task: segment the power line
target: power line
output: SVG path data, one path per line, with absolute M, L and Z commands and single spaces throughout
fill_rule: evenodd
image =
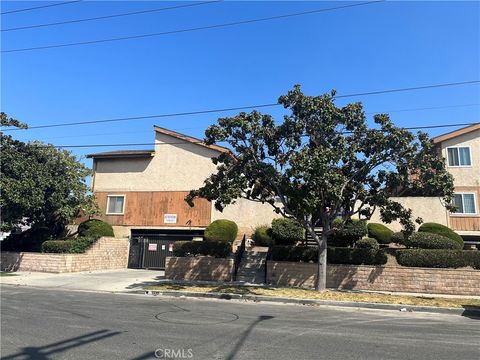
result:
M 314 10 L 267 17 L 233 22 L 213 25 L 168 31 L 153 33 L 120 37 L 78 42 L 58 44 L 49 45 L 34 47 L 22 48 L 6 50 L 2 50 L 1 53 L 7 53 L 28 51 L 57 48 L 74 46 L 87 45 L 101 43 L 136 39 L 159 36 L 190 32 L 202 30 L 221 28 L 233 26 L 267 21 L 292 17 L 300 16 L 317 13 L 332 11 L 341 9 L 373 4 L 385 1 L 383 0 L 375 0 L 377 1 L 372 1 L 328 8 Z
M 142 143 L 102 144 L 93 144 L 71 145 L 55 145 L 55 147 L 60 148 L 82 148 L 105 147 L 114 147 L 133 146 L 137 146 L 176 145 L 196 143 L 200 144 L 204 144 L 204 142 L 199 140 L 194 142 L 178 142 L 146 143 Z M 461 126 L 468 126 L 480 124 L 480 123 L 455 123 L 453 124 L 430 125 L 411 127 L 401 127 L 402 129 L 407 130 L 430 129 L 437 128 L 458 127 Z M 344 132 L 338 132 L 338 134 L 350 134 L 354 132 L 349 131 Z M 37 145 L 40 147 L 45 147 L 50 145 L 45 145 Z M 375 131 L 383 131 L 380 129 L 372 129 Z M 224 143 L 228 141 L 218 141 L 221 143 Z
M 184 116 L 232 111 L 256 108 L 272 107 L 281 106 L 281 104 L 275 103 L 269 103 L 265 104 L 260 104 L 244 106 L 240 107 L 222 108 L 184 112 L 170 113 L 150 115 L 115 118 L 105 119 L 99 120 L 83 121 L 32 126 L 27 129 L 12 128 L 3 130 L 4 131 L 15 131 L 48 128 L 71 126 L 87 125 L 91 124 L 117 122 L 125 121 L 138 120 Z M 435 88 L 443 87 L 456 86 L 471 84 L 480 83 L 480 80 L 467 81 L 450 83 L 434 84 L 414 87 L 390 89 L 368 92 L 335 96 L 335 98 L 343 98 L 360 96 L 377 95 L 384 93 L 389 93 L 405 91 L 411 91 Z
M 2 15 L 21 12 L 39 9 L 63 5 L 75 3 L 83 1 L 81 0 L 76 0 L 72 1 L 69 1 L 40 6 L 27 8 L 21 9 L 13 10 L 2 12 L 1 11 L 0 15 Z
M 137 15 L 174 9 L 190 7 L 198 6 L 220 2 L 224 0 L 215 0 L 213 1 L 201 2 L 197 2 L 189 4 L 178 5 L 169 7 L 155 8 L 156 9 L 145 10 L 115 14 L 110 15 L 78 19 L 56 22 L 40 24 L 25 26 L 2 29 L 1 32 L 15 31 L 29 29 L 62 25 L 74 23 L 86 22 L 91 21 L 108 19 L 112 18 L 129 16 L 133 15 Z

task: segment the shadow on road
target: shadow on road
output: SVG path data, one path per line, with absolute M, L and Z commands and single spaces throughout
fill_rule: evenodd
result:
M 480 306 L 468 305 L 462 305 L 462 306 L 464 309 L 462 316 L 477 320 L 480 320 Z
M 24 347 L 20 352 L 0 358 L 3 360 L 13 360 L 17 359 L 36 360 L 47 360 L 51 359 L 53 355 L 65 352 L 68 350 L 84 345 L 95 342 L 120 334 L 121 332 L 106 330 L 101 330 L 53 343 L 42 346 L 34 347 Z

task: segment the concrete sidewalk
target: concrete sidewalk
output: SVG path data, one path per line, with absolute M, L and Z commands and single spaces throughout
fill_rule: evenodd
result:
M 160 271 L 137 269 L 121 269 L 119 270 L 110 270 L 74 273 L 64 273 L 58 274 L 34 272 L 14 272 L 15 276 L 4 276 L 0 277 L 0 284 L 49 288 L 56 288 L 64 290 L 78 290 L 93 291 L 116 292 L 126 292 L 134 290 L 142 290 L 146 286 L 157 284 L 159 280 L 164 279 L 164 271 Z

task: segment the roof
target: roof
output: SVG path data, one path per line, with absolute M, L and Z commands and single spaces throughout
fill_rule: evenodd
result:
M 94 159 L 103 158 L 134 158 L 147 157 L 151 157 L 155 154 L 155 150 L 151 149 L 148 150 L 126 150 L 114 151 L 98 153 L 89 154 L 88 153 L 87 158 L 96 158 Z
M 432 138 L 433 143 L 440 143 L 442 142 L 471 132 L 480 129 L 480 123 L 476 123 L 476 124 L 471 125 L 451 132 Z
M 155 125 L 154 128 L 155 131 L 178 139 L 198 145 L 212 150 L 224 153 L 230 153 L 230 150 L 228 148 L 217 145 L 209 145 L 204 143 L 203 140 L 183 134 L 164 128 Z

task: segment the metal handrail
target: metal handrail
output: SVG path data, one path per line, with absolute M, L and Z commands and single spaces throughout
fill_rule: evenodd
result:
M 235 253 L 234 264 L 234 268 L 233 281 L 236 281 L 237 277 L 238 268 L 239 268 L 245 249 L 246 240 L 246 236 L 245 233 L 240 244 L 237 248 L 236 252 Z

